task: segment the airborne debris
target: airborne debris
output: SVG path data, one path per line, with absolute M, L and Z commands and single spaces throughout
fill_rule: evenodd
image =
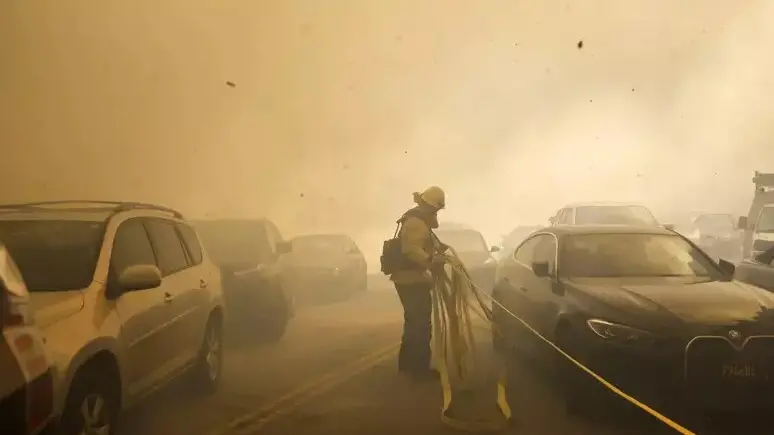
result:
M 582 49 L 584 45 L 584 44 L 583 40 L 579 40 L 577 43 L 577 47 L 578 49 Z
M 236 86 L 234 82 L 228 81 L 226 83 L 227 86 L 232 87 L 232 88 Z

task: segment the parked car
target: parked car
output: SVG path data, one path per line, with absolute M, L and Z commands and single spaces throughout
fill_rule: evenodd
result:
M 61 434 L 108 433 L 114 428 L 119 411 L 133 406 L 148 394 L 185 374 L 202 393 L 212 393 L 220 383 L 222 364 L 221 332 L 225 314 L 218 270 L 202 250 L 196 233 L 179 212 L 153 204 L 101 201 L 54 201 L 0 206 L 0 238 L 16 261 L 28 289 L 35 319 L 55 368 L 54 408 Z
M 298 297 L 306 302 L 317 302 L 341 299 L 366 290 L 367 286 L 367 264 L 363 254 L 355 242 L 349 236 L 341 234 L 309 234 L 295 237 L 291 240 L 292 246 L 292 253 L 288 256 L 286 281 Z
M 51 430 L 54 418 L 54 384 L 52 363 L 45 351 L 42 335 L 35 325 L 34 318 L 30 310 L 30 297 L 20 272 L 12 258 L 4 246 L 0 245 L 0 374 L 0 420 L 3 434 L 14 435 L 37 435 Z
M 478 288 L 487 293 L 491 293 L 494 283 L 497 266 L 497 261 L 492 255 L 501 249 L 496 246 L 488 247 L 481 233 L 473 229 L 443 229 L 439 228 L 435 233 L 441 242 L 452 247 L 469 273 L 474 283 Z
M 767 290 L 774 293 L 774 247 L 769 248 L 753 257 L 742 261 L 736 266 L 735 275 L 735 279 Z
M 593 202 L 589 203 L 570 204 L 559 210 L 555 216 L 549 219 L 550 225 L 632 225 L 661 226 L 672 229 L 674 225 L 659 223 L 651 211 L 646 206 L 629 203 L 607 202 Z
M 498 252 L 500 259 L 506 257 L 514 252 L 514 251 L 529 235 L 542 228 L 542 226 L 519 226 L 515 228 L 509 233 L 503 237 L 501 244 L 501 250 Z
M 635 397 L 660 406 L 673 399 L 699 407 L 770 406 L 773 398 L 766 375 L 774 368 L 774 295 L 760 288 L 732 280 L 734 265 L 725 261 L 716 262 L 682 235 L 658 227 L 600 226 L 558 226 L 542 230 L 529 237 L 502 267 L 495 290 L 494 323 L 503 336 L 494 335 L 496 348 L 502 351 L 514 349 L 543 361 L 555 363 L 554 369 L 567 389 L 566 400 L 571 411 L 592 411 L 606 408 L 600 401 L 607 393 L 595 380 L 567 360 L 541 339 L 537 334 L 554 343 L 580 363 Z
M 294 313 L 294 298 L 282 281 L 280 258 L 291 251 L 291 245 L 283 239 L 278 227 L 269 219 L 219 219 L 194 222 L 203 242 L 213 261 L 221 270 L 222 285 L 230 315 L 227 329 L 237 341 L 258 342 L 276 342 L 283 337 L 288 324 Z

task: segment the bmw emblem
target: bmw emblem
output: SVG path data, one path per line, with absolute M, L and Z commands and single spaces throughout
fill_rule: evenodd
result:
M 733 330 L 729 330 L 728 335 L 729 338 L 733 340 L 738 340 L 742 338 L 742 336 L 740 332 L 732 329 Z

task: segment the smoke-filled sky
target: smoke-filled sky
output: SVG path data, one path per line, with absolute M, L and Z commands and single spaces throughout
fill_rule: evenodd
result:
M 752 193 L 752 170 L 774 170 L 773 124 L 774 58 L 774 2 L 743 0 L 508 0 L 372 0 L 131 0 L 4 0 L 0 5 L 0 136 L 3 145 L 1 202 L 78 197 L 162 202 L 193 215 L 270 215 L 286 233 L 342 230 L 372 242 L 388 235 L 393 221 L 411 204 L 411 192 L 436 183 L 447 191 L 446 219 L 473 224 L 493 238 L 520 223 L 542 223 L 565 202 L 628 199 L 649 204 L 659 216 L 677 217 L 694 209 L 745 213 Z

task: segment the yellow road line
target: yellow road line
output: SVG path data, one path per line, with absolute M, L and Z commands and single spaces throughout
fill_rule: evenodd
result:
M 255 433 L 268 423 L 275 420 L 283 414 L 349 380 L 393 356 L 399 347 L 399 343 L 394 343 L 388 346 L 364 356 L 341 368 L 300 386 L 256 411 L 251 412 L 233 420 L 222 430 L 216 432 L 216 434 L 243 435 Z

